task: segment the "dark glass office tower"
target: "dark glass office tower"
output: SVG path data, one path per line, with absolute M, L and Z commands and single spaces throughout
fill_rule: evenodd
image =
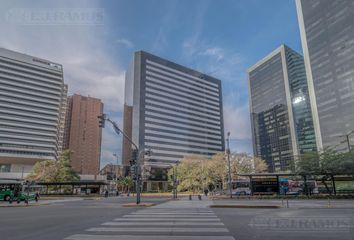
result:
M 315 137 L 313 127 L 313 123 L 309 100 L 305 70 L 302 56 L 285 45 L 282 45 L 253 66 L 248 69 L 250 96 L 250 106 L 253 137 L 254 155 L 266 160 L 270 172 L 275 172 L 291 170 L 294 166 L 294 160 L 296 156 L 307 151 L 312 151 L 316 150 Z
M 315 129 L 317 145 L 320 150 L 326 147 L 337 147 L 338 150 L 347 150 L 347 144 L 341 143 L 343 139 L 337 136 L 347 134 L 354 130 L 354 1 L 350 0 L 297 0 L 297 10 L 307 76 Z M 354 143 L 354 133 L 350 137 L 350 141 Z

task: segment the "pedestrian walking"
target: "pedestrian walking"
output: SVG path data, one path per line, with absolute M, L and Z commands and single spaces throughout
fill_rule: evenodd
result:
M 209 196 L 208 195 L 209 190 L 207 189 L 205 189 L 204 192 L 205 196 Z

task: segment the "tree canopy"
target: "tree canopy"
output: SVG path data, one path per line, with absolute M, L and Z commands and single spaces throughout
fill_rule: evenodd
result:
M 210 158 L 198 155 L 194 155 L 186 156 L 178 165 L 174 167 L 177 172 L 179 184 L 178 187 L 178 191 L 185 191 L 200 192 L 206 189 L 212 190 L 215 189 L 221 189 L 227 185 L 228 177 L 228 163 L 224 152 L 220 152 Z M 236 179 L 238 174 L 256 172 L 263 172 L 267 170 L 267 166 L 264 160 L 258 159 L 254 159 L 246 153 L 230 153 L 231 177 L 232 179 Z M 172 179 L 173 172 L 173 168 L 169 171 L 169 175 Z
M 70 163 L 71 159 L 71 151 L 67 150 L 63 151 L 58 160 L 46 160 L 37 162 L 34 166 L 32 172 L 28 175 L 27 179 L 32 181 L 47 182 L 64 182 L 75 181 L 79 180 L 79 176 L 72 168 Z
M 354 151 L 346 152 L 338 152 L 330 148 L 326 148 L 321 153 L 315 152 L 308 152 L 303 154 L 297 159 L 296 164 L 296 173 L 300 175 L 338 175 L 343 174 L 354 175 Z

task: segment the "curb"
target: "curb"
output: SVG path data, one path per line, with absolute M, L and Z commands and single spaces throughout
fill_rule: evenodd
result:
M 273 205 L 211 205 L 208 207 L 213 208 L 246 208 L 263 209 L 270 209 L 281 208 L 281 206 Z
M 83 198 L 83 200 L 100 200 L 103 198 L 99 197 L 95 197 L 97 198 Z
M 0 208 L 16 208 L 27 207 L 42 206 L 46 206 L 50 204 L 48 203 L 38 203 L 36 204 L 28 204 L 30 205 L 23 204 L 5 205 L 0 205 Z

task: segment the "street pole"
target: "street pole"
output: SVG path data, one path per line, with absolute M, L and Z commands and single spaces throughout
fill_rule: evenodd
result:
M 352 133 L 353 135 L 354 131 L 352 131 L 348 133 L 343 135 L 337 136 L 338 137 L 345 137 L 345 140 L 340 143 L 342 143 L 346 142 L 347 144 L 347 148 L 349 153 L 351 151 L 350 138 L 349 138 Z
M 136 189 L 136 203 L 137 205 L 140 204 L 140 185 L 139 187 L 140 179 L 140 172 L 139 163 L 141 152 L 136 144 L 118 127 L 117 123 L 112 120 L 109 118 L 108 118 L 106 114 L 103 114 L 97 117 L 101 120 L 99 120 L 100 127 L 104 127 L 105 123 L 106 120 L 112 124 L 114 130 L 118 135 L 121 134 L 132 144 L 136 151 L 137 151 L 138 155 L 137 159 L 135 159 L 135 164 L 134 166 L 136 175 L 135 179 Z
M 178 165 L 177 167 L 178 163 L 177 162 L 176 169 L 176 173 L 175 171 L 176 177 L 176 184 L 175 182 L 176 186 L 175 192 L 176 200 L 178 198 L 177 194 L 178 180 Z
M 346 137 L 347 145 L 349 153 L 351 149 L 349 137 L 350 134 L 347 134 Z
M 232 186 L 231 171 L 230 154 L 230 149 L 229 142 L 230 132 L 228 132 L 227 135 L 227 151 L 228 167 L 228 172 L 229 188 L 230 198 L 232 198 Z
M 116 166 L 114 170 L 115 170 L 115 180 L 117 180 L 118 171 L 119 161 L 118 155 L 115 153 L 113 153 L 113 155 L 116 159 Z
M 175 170 L 175 166 L 173 166 L 173 199 L 176 199 L 176 177 Z

